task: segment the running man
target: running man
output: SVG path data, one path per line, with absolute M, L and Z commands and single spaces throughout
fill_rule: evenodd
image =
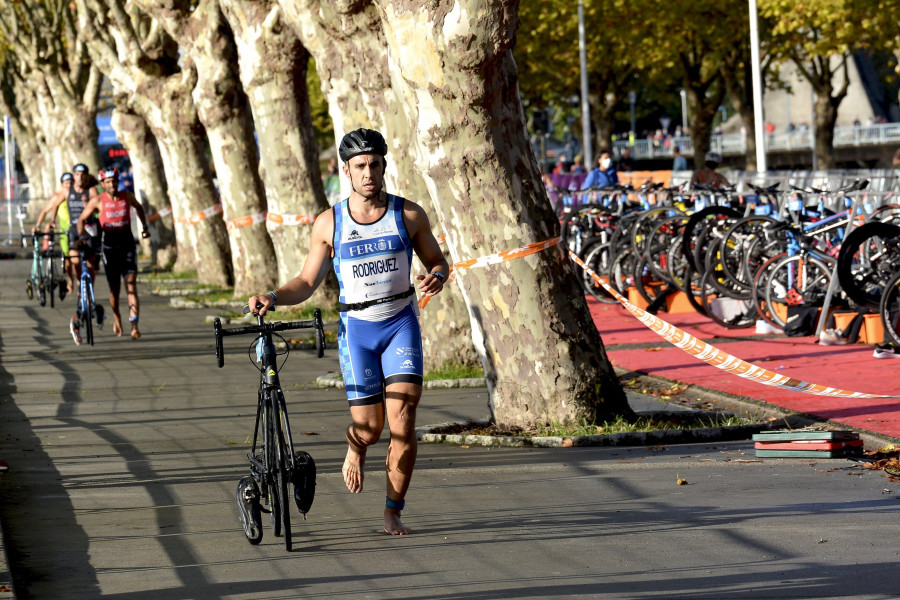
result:
M 68 205 L 62 201 L 67 198 L 74 181 L 73 173 L 67 172 L 60 177 L 60 186 L 51 197 L 39 215 L 32 233 L 38 233 L 45 216 L 51 215 L 46 231 L 48 232 L 55 227 L 58 219 L 60 232 L 67 232 L 70 224 L 69 220 Z M 70 260 L 65 260 L 65 270 L 67 278 L 67 287 L 62 287 L 64 283 L 60 282 L 60 300 L 64 298 L 66 292 L 71 291 L 74 287 L 74 275 Z M 59 246 L 63 256 L 69 256 L 69 244 L 68 234 L 59 236 Z
M 310 251 L 300 275 L 275 291 L 251 297 L 247 302 L 254 313 L 264 314 L 277 304 L 295 305 L 308 299 L 333 267 L 340 283 L 339 359 L 353 420 L 346 433 L 348 449 L 341 473 L 350 492 L 359 494 L 363 488 L 363 470 L 367 448 L 380 439 L 386 415 L 391 436 L 386 459 L 387 487 L 383 531 L 394 536 L 412 533 L 400 520 L 417 453 L 414 419 L 422 391 L 423 371 L 422 342 L 414 287 L 410 284 L 412 253 L 417 255 L 429 273 L 417 276 L 419 290 L 428 297 L 440 293 L 450 269 L 433 234 L 426 213 L 419 205 L 383 190 L 387 145 L 380 132 L 361 128 L 345 135 L 339 148 L 343 174 L 349 179 L 352 189 L 351 195 L 317 217 L 313 227 Z
M 124 335 L 119 307 L 121 279 L 125 280 L 131 328 L 130 336 L 134 341 L 141 337 L 138 324 L 139 318 L 139 302 L 136 283 L 137 274 L 136 245 L 131 229 L 131 209 L 134 209 L 142 225 L 142 237 L 146 238 L 150 236 L 144 209 L 131 192 L 118 190 L 119 171 L 115 168 L 107 168 L 99 172 L 98 177 L 104 192 L 89 202 L 77 222 L 77 229 L 80 235 L 84 232 L 86 222 L 95 211 L 99 210 L 99 221 L 102 232 L 102 255 L 105 273 L 110 291 L 109 299 L 114 321 L 114 332 L 117 337 Z

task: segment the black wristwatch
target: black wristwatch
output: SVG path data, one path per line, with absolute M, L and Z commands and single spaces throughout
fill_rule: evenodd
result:
M 445 275 L 441 272 L 440 271 L 436 271 L 431 273 L 430 274 L 437 278 L 441 281 L 442 285 L 444 284 L 446 279 Z

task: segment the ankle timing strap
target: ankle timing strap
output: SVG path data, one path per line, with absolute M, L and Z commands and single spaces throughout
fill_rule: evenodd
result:
M 394 510 L 402 511 L 405 507 L 405 500 L 396 501 L 386 496 L 386 500 L 385 505 L 387 509 Z

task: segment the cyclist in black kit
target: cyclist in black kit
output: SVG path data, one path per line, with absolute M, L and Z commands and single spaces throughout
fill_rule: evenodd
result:
M 76 225 L 87 204 L 98 196 L 96 189 L 97 181 L 90 173 L 86 164 L 78 163 L 72 169 L 74 180 L 67 195 L 61 195 L 49 211 L 55 211 L 64 200 L 67 204 L 69 215 L 69 257 L 76 280 L 81 269 L 79 250 L 83 251 L 88 262 L 88 267 L 93 278 L 99 261 L 100 247 L 100 231 L 98 219 L 93 216 L 85 221 L 85 238 L 81 241 Z M 79 317 L 76 313 L 70 324 L 70 331 L 76 344 L 80 344 Z M 98 328 L 102 328 L 104 312 L 102 306 L 96 305 Z M 78 293 L 78 285 L 68 291 Z M 76 297 L 76 306 L 79 305 Z

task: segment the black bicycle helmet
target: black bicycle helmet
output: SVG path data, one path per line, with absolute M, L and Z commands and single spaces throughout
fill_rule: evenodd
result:
M 387 145 L 383 136 L 375 130 L 361 128 L 348 133 L 343 137 L 339 147 L 339 155 L 342 161 L 346 162 L 355 156 L 362 154 L 378 154 L 384 157 L 387 153 Z
M 89 170 L 88 166 L 82 163 L 75 164 L 72 170 L 73 173 L 89 173 L 90 170 Z
M 75 180 L 71 172 L 67 172 L 62 175 L 60 179 L 60 183 L 63 183 L 67 181 L 71 181 Z

